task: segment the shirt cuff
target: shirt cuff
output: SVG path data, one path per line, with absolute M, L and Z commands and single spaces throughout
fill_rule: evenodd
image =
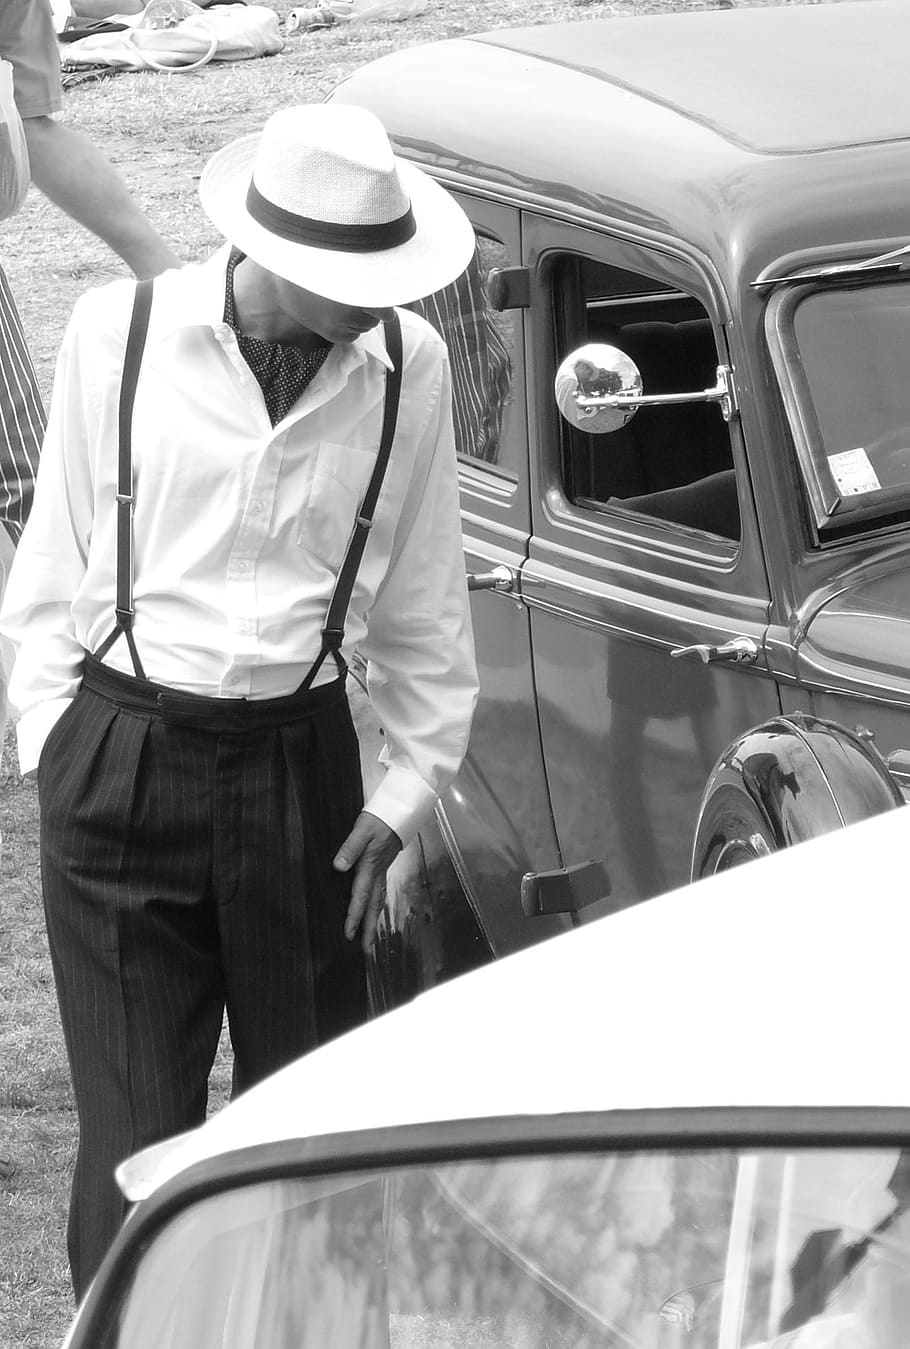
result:
M 73 701 L 73 698 L 59 698 L 45 701 L 37 705 L 21 716 L 16 727 L 19 768 L 22 775 L 32 774 L 36 771 L 42 749 L 53 727 Z
M 431 816 L 438 797 L 427 784 L 412 771 L 391 765 L 386 771 L 385 776 L 364 806 L 364 810 L 376 816 L 396 832 L 404 848 L 415 836 L 421 827 Z

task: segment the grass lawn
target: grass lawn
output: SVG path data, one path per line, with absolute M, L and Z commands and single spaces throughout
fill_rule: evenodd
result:
M 122 74 L 73 86 L 67 96 L 65 119 L 105 149 L 161 231 L 188 261 L 205 255 L 219 242 L 197 203 L 196 184 L 206 157 L 229 139 L 257 128 L 272 109 L 294 103 L 317 101 L 354 68 L 399 46 L 513 24 L 720 7 L 730 0 L 524 0 L 431 0 L 426 15 L 401 23 L 382 23 L 289 36 L 284 53 L 261 61 L 207 67 L 191 75 Z M 36 792 L 18 775 L 14 746 L 8 734 L 0 784 L 0 825 L 4 842 L 0 878 L 0 1349 L 51 1349 L 62 1341 L 71 1310 L 64 1241 L 68 1179 L 75 1146 L 75 1121 L 43 929 L 38 868 Z M 81 291 L 124 273 L 125 267 L 108 250 L 33 190 L 18 217 L 3 223 L 0 255 L 17 296 L 43 390 L 49 395 L 55 353 L 71 306 Z M 227 1052 L 220 1054 L 213 1080 L 213 1102 L 223 1101 L 229 1076 Z M 282 16 L 292 7 L 284 0 L 275 7 Z M 740 7 L 768 0 L 733 0 Z

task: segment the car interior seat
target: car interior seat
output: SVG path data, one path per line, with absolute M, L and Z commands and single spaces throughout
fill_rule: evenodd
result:
M 621 501 L 632 509 L 731 538 L 739 538 L 740 524 L 728 429 L 717 406 L 706 402 L 640 408 L 626 426 L 604 438 L 591 452 L 593 498 Z M 645 394 L 678 393 L 711 388 L 716 382 L 717 354 L 711 322 L 707 317 L 674 323 L 660 319 L 609 325 L 593 315 L 589 321 L 588 340 L 617 346 L 633 359 L 641 372 Z

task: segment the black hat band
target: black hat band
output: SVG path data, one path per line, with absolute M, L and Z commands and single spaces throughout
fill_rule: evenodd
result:
M 288 241 L 329 250 L 364 253 L 382 251 L 403 244 L 412 238 L 416 232 L 416 224 L 410 205 L 404 214 L 390 222 L 360 225 L 317 220 L 298 215 L 279 206 L 263 197 L 252 180 L 245 200 L 250 217 L 270 232 Z

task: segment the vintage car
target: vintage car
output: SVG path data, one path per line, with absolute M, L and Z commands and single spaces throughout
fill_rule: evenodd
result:
M 854 1349 L 904 1349 L 910 1338 L 910 1082 L 905 1071 L 907 913 L 904 901 L 905 824 L 899 812 L 887 813 L 640 905 L 456 979 L 302 1059 L 242 1096 L 202 1127 L 126 1161 L 118 1175 L 134 1207 L 72 1325 L 67 1349 Z
M 583 21 L 499 31 L 402 50 L 357 71 L 330 96 L 374 109 L 403 155 L 436 176 L 462 204 L 477 230 L 476 265 L 454 286 L 421 306 L 447 338 L 453 364 L 466 557 L 482 689 L 466 765 L 419 842 L 398 864 L 373 975 L 383 1007 L 453 973 L 767 851 L 902 803 L 910 732 L 910 137 L 910 7 L 905 0 L 860 0 Z

